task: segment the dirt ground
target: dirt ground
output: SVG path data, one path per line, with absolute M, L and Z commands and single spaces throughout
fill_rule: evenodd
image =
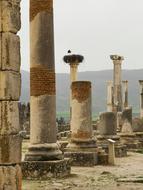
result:
M 72 167 L 71 175 L 68 177 L 61 179 L 50 179 L 46 181 L 23 181 L 23 190 L 71 190 L 106 190 L 143 190 L 143 154 L 129 152 L 128 157 L 122 158 L 116 158 L 116 166 L 105 166 L 85 167 Z

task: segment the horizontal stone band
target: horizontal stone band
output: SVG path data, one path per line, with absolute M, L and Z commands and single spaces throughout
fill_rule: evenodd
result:
M 47 94 L 48 95 L 55 95 L 56 90 L 55 85 L 55 72 L 50 70 L 48 70 L 44 68 L 34 67 L 36 68 L 31 68 L 30 71 L 30 88 L 31 96 L 38 96 Z
M 52 13 L 53 9 L 53 0 L 30 0 L 30 21 L 32 21 L 36 15 L 40 12 L 45 11 L 51 13 Z

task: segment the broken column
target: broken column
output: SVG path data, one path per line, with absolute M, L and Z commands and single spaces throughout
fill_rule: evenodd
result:
M 113 102 L 114 104 L 113 99 L 113 81 L 107 81 L 107 111 L 110 111 L 108 112 L 113 111 Z
M 121 82 L 123 83 L 122 84 L 123 88 L 122 87 L 123 91 L 123 107 L 124 109 L 128 107 L 128 81 L 126 80 Z
M 128 147 L 126 148 L 128 149 L 137 149 L 140 145 L 138 141 L 137 141 L 135 137 L 135 133 L 133 133 L 132 122 L 132 108 L 130 107 L 126 108 L 125 108 L 122 113 L 122 119 L 121 117 L 122 122 L 122 126 L 121 131 L 119 134 L 120 134 L 121 142 Z
M 143 118 L 143 80 L 139 80 L 140 90 L 140 118 Z
M 77 81 L 72 83 L 71 87 L 72 93 L 72 108 L 71 129 L 71 141 L 68 145 L 66 149 L 65 155 L 73 159 L 72 165 L 81 166 L 92 166 L 96 164 L 97 164 L 97 148 L 95 139 L 93 137 L 92 120 L 91 99 L 91 82 L 87 81 Z
M 63 158 L 62 153 L 59 148 L 59 144 L 57 143 L 56 116 L 56 94 L 55 75 L 54 52 L 54 41 L 53 18 L 53 0 L 45 0 L 43 4 L 43 0 L 30 0 L 30 48 L 31 52 L 30 59 L 30 85 L 31 89 L 30 93 L 31 97 L 30 102 L 30 124 L 31 128 L 30 135 L 30 144 L 28 152 L 25 156 L 25 162 L 23 162 L 23 176 L 26 178 L 36 178 L 45 179 L 49 177 L 61 177 L 66 175 L 70 173 L 70 169 L 69 160 Z
M 21 183 L 22 179 L 20 163 L 21 163 L 21 139 L 19 134 L 20 130 L 19 115 L 18 102 L 20 97 L 21 87 L 20 62 L 20 41 L 19 37 L 17 33 L 20 29 L 21 25 L 20 24 L 20 0 L 15 1 L 11 0 L 1 0 L 0 3 L 0 119 L 0 178 L 0 189 L 7 190 L 21 190 Z
M 98 142 L 97 140 L 98 145 L 102 146 L 108 153 L 108 139 L 111 139 L 115 141 L 115 153 L 116 157 L 121 157 L 126 156 L 126 146 L 122 145 L 120 142 L 120 138 L 117 134 L 117 116 L 115 112 L 104 112 L 100 114 L 100 118 L 99 131 L 99 135 L 97 136 Z
M 112 61 L 113 59 L 114 69 L 114 80 L 113 84 L 114 90 L 114 110 L 117 112 L 121 112 L 122 110 L 122 91 L 121 76 L 121 69 L 122 61 L 125 59 L 121 56 L 115 55 L 111 55 L 110 57 Z

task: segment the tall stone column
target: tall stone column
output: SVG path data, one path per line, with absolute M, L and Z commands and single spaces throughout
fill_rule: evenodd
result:
M 113 99 L 113 81 L 107 81 L 107 111 L 110 111 L 108 112 L 113 111 L 113 102 L 114 104 Z
M 68 145 L 66 150 L 65 155 L 72 158 L 73 160 L 73 165 L 82 166 L 88 166 L 95 165 L 97 162 L 97 149 L 96 142 L 93 138 L 92 118 L 91 101 L 91 82 L 87 81 L 76 81 L 71 84 L 72 95 L 72 108 L 71 129 L 71 141 Z
M 19 134 L 20 130 L 19 115 L 18 102 L 20 97 L 21 87 L 20 62 L 20 41 L 19 37 L 17 33 L 20 29 L 21 26 L 20 21 L 20 0 L 15 1 L 11 0 L 1 0 L 0 3 L 0 119 L 0 178 L 0 189 L 7 190 L 21 190 L 21 183 L 22 179 L 20 163 L 21 163 L 21 139 Z
M 143 118 L 143 80 L 139 80 L 140 90 L 140 118 Z
M 46 178 L 50 172 L 56 177 L 60 172 L 62 176 L 65 175 L 62 167 L 58 169 L 56 165 L 64 165 L 65 161 L 57 143 L 56 116 L 56 94 L 55 75 L 54 52 L 54 41 L 53 18 L 53 0 L 45 0 L 43 4 L 43 0 L 30 0 L 30 48 L 31 52 L 30 59 L 30 85 L 31 89 L 30 94 L 31 95 L 30 102 L 31 105 L 30 110 L 30 116 L 31 114 L 30 123 L 31 128 L 30 137 L 30 143 L 29 150 L 25 157 L 25 161 L 23 171 L 24 177 L 28 177 L 35 178 L 40 176 L 40 178 Z M 53 162 L 46 162 L 48 161 L 56 161 L 57 159 L 57 163 L 55 162 L 55 170 L 52 169 L 50 165 L 51 163 L 53 166 Z M 29 165 L 33 165 L 30 167 L 33 168 L 29 177 L 28 175 L 29 169 Z M 35 166 L 33 164 L 35 160 Z M 35 177 L 35 172 L 37 172 Z
M 70 54 L 69 55 L 65 55 L 63 59 L 65 63 L 69 64 L 70 66 L 70 84 L 71 86 L 72 82 L 77 81 L 77 79 L 78 67 L 81 62 L 83 62 L 84 58 L 82 55 Z M 71 110 L 72 95 L 71 95 L 72 93 L 70 89 L 70 116 L 72 111 Z
M 112 61 L 113 59 L 114 69 L 114 83 L 113 81 L 114 85 L 113 83 L 114 89 L 114 103 L 115 111 L 120 112 L 122 111 L 122 91 L 121 76 L 121 69 L 122 61 L 125 59 L 121 56 L 115 55 L 111 55 L 110 57 Z
M 126 80 L 121 82 L 123 83 L 122 84 L 123 88 L 122 87 L 123 91 L 123 107 L 124 109 L 128 107 L 128 81 Z

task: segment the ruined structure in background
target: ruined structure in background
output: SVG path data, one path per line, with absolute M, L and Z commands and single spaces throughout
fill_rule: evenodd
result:
M 125 80 L 123 82 L 122 80 L 122 85 L 123 99 L 123 109 L 129 108 L 128 107 L 128 82 L 129 81 Z
M 72 102 L 71 125 L 71 139 L 66 149 L 65 155 L 73 159 L 72 165 L 79 166 L 92 166 L 97 164 L 97 149 L 96 142 L 93 136 L 92 120 L 91 101 L 91 82 L 85 81 L 77 81 L 72 83 L 71 87 L 72 93 Z
M 139 80 L 140 90 L 140 118 L 143 118 L 143 80 Z
M 21 190 L 21 182 L 22 178 L 20 165 L 21 161 L 21 139 L 19 134 L 20 130 L 19 115 L 18 102 L 20 97 L 21 89 L 20 61 L 20 41 L 19 37 L 17 33 L 20 29 L 21 25 L 20 16 L 20 0 L 1 0 L 0 3 L 0 119 L 1 117 L 0 124 L 0 189 L 9 190 Z
M 108 139 L 111 139 L 115 141 L 115 153 L 116 157 L 123 157 L 127 155 L 126 148 L 126 146 L 120 143 L 120 137 L 121 136 L 117 135 L 117 116 L 115 112 L 105 112 L 100 114 L 100 118 L 99 131 L 99 135 L 97 136 L 98 142 L 97 140 L 98 145 L 102 146 L 106 151 L 107 153 L 108 151 Z
M 21 131 L 25 131 L 26 132 L 26 136 L 29 137 L 30 133 L 30 103 L 25 104 L 19 103 L 19 109 L 20 123 L 20 127 Z
M 114 69 L 114 73 L 113 88 L 114 105 L 114 111 L 121 112 L 123 107 L 122 104 L 122 90 L 121 75 L 121 69 L 122 61 L 125 59 L 121 56 L 115 55 L 111 55 L 110 57 L 112 61 L 113 59 Z
M 62 153 L 59 148 L 57 141 L 56 116 L 56 97 L 55 74 L 54 54 L 54 50 L 53 11 L 53 0 L 45 0 L 43 4 L 43 0 L 30 0 L 30 48 L 31 52 L 30 59 L 30 85 L 31 89 L 30 96 L 31 94 L 30 109 L 30 124 L 31 128 L 30 135 L 30 144 L 28 152 L 25 156 L 25 161 L 22 166 L 23 176 L 26 178 L 35 178 L 46 179 L 53 176 L 56 177 L 61 177 L 66 175 L 70 173 L 70 168 L 69 159 L 64 159 Z
M 113 91 L 113 81 L 107 81 L 107 111 L 112 112 L 114 108 L 114 104 Z

